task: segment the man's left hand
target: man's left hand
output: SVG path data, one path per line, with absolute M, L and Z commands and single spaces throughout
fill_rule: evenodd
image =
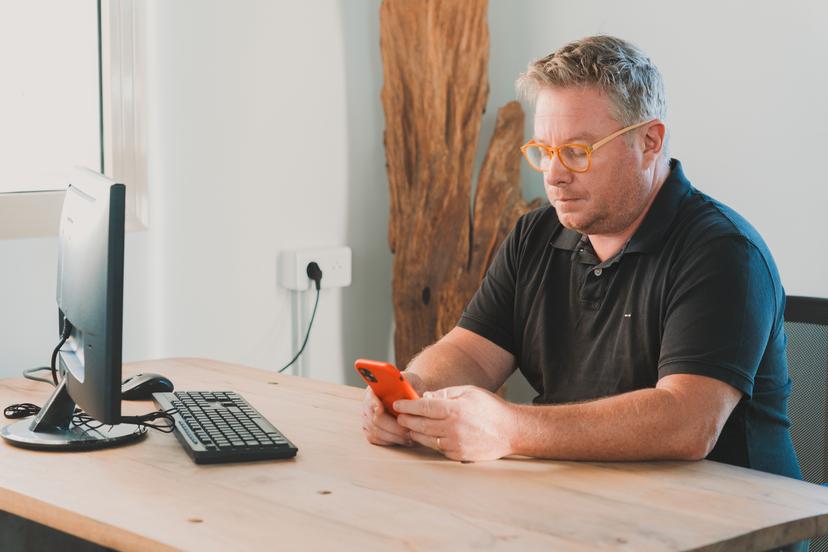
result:
M 412 440 L 441 452 L 450 459 L 462 461 L 494 460 L 512 454 L 512 441 L 517 429 L 515 407 L 492 393 L 481 388 L 472 386 L 457 386 L 426 393 L 419 400 L 400 400 L 395 403 L 395 409 L 400 413 L 396 422 L 410 430 Z

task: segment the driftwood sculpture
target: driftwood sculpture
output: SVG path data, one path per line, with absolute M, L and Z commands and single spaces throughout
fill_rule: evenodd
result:
M 384 0 L 381 9 L 381 50 L 384 68 L 384 83 L 381 96 L 386 119 L 385 142 L 390 193 L 389 241 L 393 259 L 393 301 L 396 325 L 395 344 L 397 365 L 405 367 L 415 354 L 453 328 L 484 275 L 495 251 L 519 216 L 538 205 L 524 201 L 521 194 L 519 148 L 524 134 L 524 114 L 518 102 L 511 102 L 499 110 L 494 133 L 482 166 L 473 202 L 471 197 L 474 159 L 488 92 L 488 55 L 487 0 Z

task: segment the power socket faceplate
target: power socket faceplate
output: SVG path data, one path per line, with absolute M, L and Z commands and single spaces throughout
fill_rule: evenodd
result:
M 309 289 L 314 285 L 307 275 L 307 265 L 311 262 L 316 262 L 322 271 L 321 288 L 348 287 L 351 283 L 351 250 L 348 246 L 336 247 L 305 249 L 290 251 L 282 251 L 279 255 L 279 284 L 288 289 L 301 291 Z

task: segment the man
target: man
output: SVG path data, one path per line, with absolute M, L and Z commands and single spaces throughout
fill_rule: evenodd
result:
M 397 402 L 398 419 L 387 414 L 369 389 L 366 393 L 362 425 L 370 442 L 380 445 L 426 445 L 455 460 L 489 460 L 513 454 L 556 459 L 601 460 L 712 459 L 793 477 L 801 477 L 789 434 L 786 404 L 790 392 L 783 327 L 784 294 L 775 264 L 762 238 L 741 216 L 692 187 L 677 160 L 670 160 L 666 153 L 665 96 L 660 72 L 638 48 L 615 37 L 597 36 L 577 41 L 532 64 L 517 84 L 535 102 L 534 139 L 522 148 L 529 163 L 542 173 L 550 205 L 522 216 L 499 250 L 480 287 L 453 330 L 414 359 L 404 373 L 423 399 Z M 538 393 L 533 405 L 510 404 L 493 393 L 518 368 Z

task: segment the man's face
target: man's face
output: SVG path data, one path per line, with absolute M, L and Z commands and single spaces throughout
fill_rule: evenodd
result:
M 592 154 L 592 167 L 587 173 L 574 173 L 567 170 L 555 157 L 549 170 L 543 173 L 545 191 L 561 222 L 566 227 L 590 235 L 606 235 L 621 233 L 634 222 L 645 208 L 653 184 L 646 179 L 641 146 L 642 140 L 637 134 L 646 131 L 635 129 L 631 141 L 622 136 L 611 141 Z M 538 94 L 534 122 L 534 139 L 544 144 L 556 146 L 568 143 L 581 143 L 591 145 L 624 126 L 610 116 L 610 99 L 596 88 L 569 88 L 545 88 Z

